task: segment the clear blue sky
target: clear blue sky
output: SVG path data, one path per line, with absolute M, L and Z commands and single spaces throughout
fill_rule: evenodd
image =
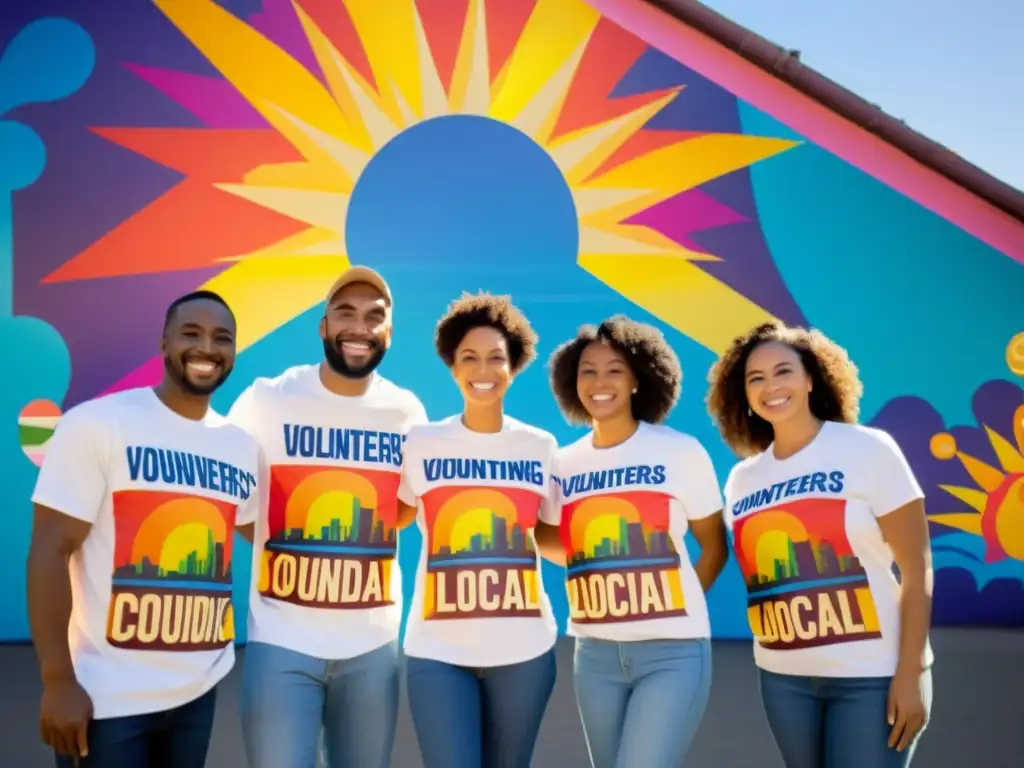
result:
M 1024 190 L 1024 0 L 728 0 L 702 0 L 706 5 L 777 44 L 801 52 L 801 61 L 905 122 L 915 130 L 948 147 L 979 167 L 1017 188 Z

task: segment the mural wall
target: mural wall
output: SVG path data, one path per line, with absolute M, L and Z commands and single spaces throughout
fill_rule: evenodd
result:
M 865 420 L 895 434 L 926 488 L 937 567 L 935 623 L 1024 625 L 1024 227 L 637 0 L 167 0 L 113 3 L 40 0 L 6 5 L 0 15 L 0 334 L 7 370 L 0 391 L 0 456 L 6 499 L 0 538 L 0 641 L 27 638 L 23 566 L 31 524 L 29 494 L 49 436 L 62 411 L 96 395 L 157 382 L 163 366 L 156 352 L 164 307 L 176 296 L 202 286 L 222 293 L 238 313 L 240 358 L 214 405 L 224 410 L 253 378 L 321 357 L 317 328 L 324 290 L 351 260 L 384 272 L 396 293 L 395 340 L 383 373 L 418 393 L 434 418 L 455 412 L 460 398 L 432 349 L 432 326 L 449 301 L 466 289 L 511 293 L 540 332 L 542 360 L 579 325 L 620 311 L 664 328 L 685 366 L 684 395 L 670 422 L 705 442 L 723 479 L 734 461 L 704 412 L 705 372 L 731 338 L 771 316 L 821 328 L 848 348 L 866 380 Z M 573 440 L 548 391 L 544 366 L 536 363 L 511 388 L 509 412 Z M 710 598 L 714 631 L 722 637 L 748 637 L 740 575 L 732 562 Z M 239 615 L 244 615 L 249 569 L 243 552 L 235 576 Z M 419 534 L 404 532 L 402 564 L 411 578 Z M 545 573 L 562 622 L 567 608 L 553 568 Z

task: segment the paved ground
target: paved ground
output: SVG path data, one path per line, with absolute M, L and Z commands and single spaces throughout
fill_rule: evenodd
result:
M 937 630 L 933 640 L 938 661 L 935 670 L 936 701 L 931 725 L 917 753 L 915 768 L 1012 768 L 1024 765 L 1024 631 L 994 630 Z M 714 644 L 714 680 L 710 704 L 686 764 L 687 768 L 781 768 L 760 710 L 749 643 L 720 641 Z M 36 709 L 40 692 L 34 655 L 28 646 L 0 646 L 0 765 L 4 768 L 34 768 L 54 764 L 37 740 Z M 589 768 L 571 686 L 571 641 L 562 640 L 559 647 L 559 680 L 548 711 L 533 764 L 538 768 Z M 237 668 L 222 690 L 214 739 L 208 766 L 212 768 L 244 768 L 237 712 Z M 407 708 L 403 704 L 392 768 L 422 768 Z

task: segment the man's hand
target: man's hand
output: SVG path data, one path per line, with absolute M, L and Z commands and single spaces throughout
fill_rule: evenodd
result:
M 43 742 L 51 746 L 57 754 L 83 758 L 88 755 L 87 730 L 93 714 L 93 705 L 89 696 L 75 679 L 45 684 L 41 703 L 40 720 L 40 734 Z

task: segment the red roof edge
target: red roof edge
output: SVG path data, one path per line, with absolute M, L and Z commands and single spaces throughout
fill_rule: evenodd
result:
M 906 124 L 799 61 L 799 54 L 779 46 L 734 22 L 696 0 L 645 0 L 689 26 L 711 38 L 797 90 L 862 128 L 878 136 L 923 165 L 937 172 L 1020 221 L 1024 223 L 1024 193 L 980 169 L 951 150 L 911 129 Z

